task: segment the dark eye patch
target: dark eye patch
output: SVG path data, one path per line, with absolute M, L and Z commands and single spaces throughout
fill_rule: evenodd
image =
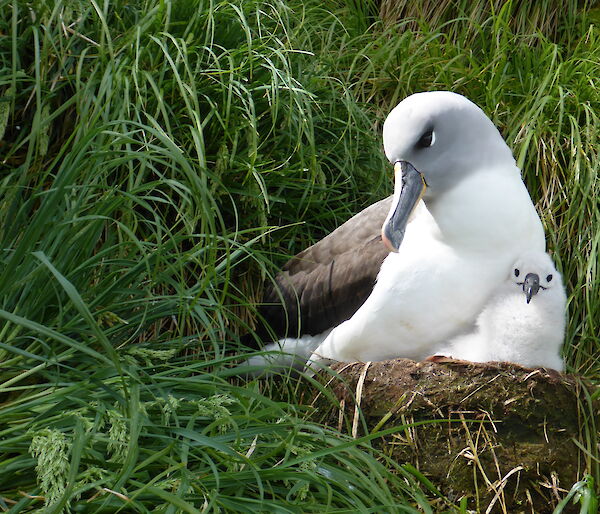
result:
M 514 272 L 515 276 L 518 277 L 520 273 L 520 270 L 519 269 L 515 269 Z
M 418 141 L 416 146 L 420 148 L 426 148 L 430 147 L 433 141 L 433 129 L 428 129 L 420 138 Z
M 552 280 L 553 276 L 554 275 L 550 274 L 546 277 L 546 281 L 549 282 Z

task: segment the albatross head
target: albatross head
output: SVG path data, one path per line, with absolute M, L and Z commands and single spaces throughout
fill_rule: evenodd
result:
M 415 93 L 402 101 L 391 112 L 384 123 L 383 134 L 385 154 L 395 169 L 395 187 L 393 204 L 382 229 L 382 238 L 391 251 L 397 251 L 402 241 L 409 217 L 421 197 L 427 202 L 434 201 L 472 173 L 486 169 L 496 169 L 498 164 L 515 163 L 512 154 L 495 126 L 479 107 L 461 95 L 445 91 Z
M 525 295 L 526 303 L 529 304 L 533 297 L 541 291 L 555 289 L 562 289 L 562 279 L 560 274 L 556 269 L 551 259 L 547 253 L 543 252 L 529 252 L 517 260 L 513 266 L 510 273 L 510 281 L 517 287 L 522 290 Z

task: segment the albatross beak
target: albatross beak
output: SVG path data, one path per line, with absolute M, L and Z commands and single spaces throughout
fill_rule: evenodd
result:
M 534 273 L 528 273 L 525 277 L 523 284 L 523 290 L 526 296 L 527 304 L 529 304 L 533 296 L 539 292 L 540 286 L 539 276 Z
M 405 161 L 399 161 L 394 164 L 395 178 L 395 183 L 394 196 L 391 208 L 382 228 L 382 239 L 388 249 L 392 252 L 397 252 L 402 242 L 408 221 L 411 214 L 424 193 L 426 188 L 426 183 L 422 174 L 418 171 L 409 163 Z

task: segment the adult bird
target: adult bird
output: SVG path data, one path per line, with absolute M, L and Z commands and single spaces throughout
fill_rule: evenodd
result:
M 394 108 L 384 123 L 383 135 L 385 154 L 395 170 L 395 186 L 393 198 L 368 208 L 312 247 L 294 257 L 277 278 L 283 305 L 265 311 L 265 320 L 277 328 L 300 321 L 297 333 L 283 335 L 278 345 L 300 355 L 314 351 L 313 360 L 374 361 L 397 357 L 420 359 L 430 356 L 438 343 L 470 330 L 492 293 L 504 279 L 506 270 L 520 253 L 530 250 L 545 251 L 544 231 L 511 152 L 495 126 L 482 110 L 463 96 L 451 92 L 439 91 L 412 94 Z M 304 346 L 298 337 L 311 332 L 322 336 L 308 338 Z

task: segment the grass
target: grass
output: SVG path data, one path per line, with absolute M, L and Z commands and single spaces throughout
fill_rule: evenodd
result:
M 426 20 L 428 26 L 444 27 L 444 31 L 456 38 L 464 38 L 467 34 L 474 35 L 480 32 L 480 27 L 492 16 L 503 17 L 513 33 L 520 34 L 530 34 L 539 33 L 553 41 L 569 42 L 572 36 L 577 36 L 581 18 L 594 3 L 590 0 L 570 1 L 563 4 L 552 0 L 546 0 L 525 4 L 521 2 L 500 0 L 478 0 L 474 1 L 456 0 L 445 0 L 438 2 L 424 2 L 418 3 L 405 0 L 382 0 L 379 6 L 372 4 L 371 11 L 377 8 L 381 17 L 386 23 L 391 24 L 406 18 L 414 18 L 422 21 Z M 458 18 L 462 19 L 460 25 L 446 23 Z
M 516 31 L 508 10 L 476 20 L 468 29 L 450 16 L 442 27 L 419 20 L 377 22 L 372 10 L 341 3 L 326 9 L 318 2 L 113 2 L 43 0 L 5 3 L 0 16 L 0 319 L 0 509 L 18 512 L 47 507 L 49 511 L 234 511 L 315 512 L 348 510 L 406 512 L 435 510 L 427 484 L 372 449 L 369 436 L 356 441 L 304 420 L 304 409 L 297 404 L 298 383 L 244 384 L 230 377 L 239 351 L 238 336 L 253 326 L 252 307 L 263 285 L 289 255 L 313 242 L 359 209 L 391 192 L 390 170 L 382 155 L 379 131 L 387 111 L 408 93 L 430 89 L 449 89 L 465 94 L 492 116 L 514 151 L 547 230 L 548 243 L 570 290 L 570 319 L 565 350 L 569 370 L 600 379 L 598 322 L 600 318 L 598 177 L 599 35 L 581 16 L 569 20 L 568 39 Z M 590 478 L 573 490 L 592 495 L 600 476 L 593 465 L 598 433 L 592 428 L 587 439 Z M 277 386 L 279 401 L 267 394 Z

